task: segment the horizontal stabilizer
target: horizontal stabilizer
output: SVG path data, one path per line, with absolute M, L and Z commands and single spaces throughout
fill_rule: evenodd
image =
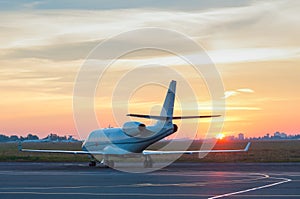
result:
M 166 120 L 170 119 L 170 117 L 162 116 L 145 115 L 141 114 L 127 114 L 127 116 L 134 117 L 150 119 L 161 120 Z M 222 115 L 206 115 L 202 116 L 176 116 L 172 117 L 173 121 L 175 119 L 191 119 L 202 118 L 206 118 L 219 117 Z
M 202 116 L 175 116 L 172 118 L 173 120 L 176 119 L 188 119 L 203 118 L 210 118 L 215 117 L 219 117 L 222 115 L 204 115 Z

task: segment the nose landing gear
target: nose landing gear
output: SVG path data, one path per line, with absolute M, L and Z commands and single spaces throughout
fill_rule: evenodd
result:
M 103 165 L 105 166 L 103 167 L 108 167 L 113 168 L 114 166 L 115 165 L 113 160 L 109 160 L 108 156 L 106 155 L 102 158 L 104 159 L 100 162 L 96 161 L 94 157 L 93 156 L 89 156 L 90 160 L 89 165 L 89 167 L 95 167 L 97 164 L 97 162 L 102 164 Z
M 106 154 L 101 162 L 105 167 L 108 167 L 113 168 L 114 166 L 114 161 L 113 160 L 109 160 L 108 156 Z

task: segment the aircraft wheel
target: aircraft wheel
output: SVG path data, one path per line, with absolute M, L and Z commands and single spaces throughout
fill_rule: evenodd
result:
M 90 168 L 91 167 L 95 167 L 96 165 L 96 161 L 92 161 L 90 162 L 89 163 Z

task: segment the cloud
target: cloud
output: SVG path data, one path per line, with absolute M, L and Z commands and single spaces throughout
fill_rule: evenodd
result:
M 242 92 L 249 93 L 253 93 L 255 92 L 251 89 L 247 88 L 240 88 L 242 89 L 237 89 L 237 91 Z
M 224 99 L 226 99 L 232 96 L 234 96 L 244 93 L 253 93 L 255 92 L 251 89 L 247 88 L 240 88 L 242 89 L 238 89 L 231 91 L 225 91 L 224 95 Z
M 12 100 L 21 100 L 12 96 L 17 95 L 20 93 L 35 93 L 34 95 L 28 94 L 27 98 L 33 98 L 40 94 L 44 95 L 48 95 L 49 99 L 53 95 L 66 95 L 71 96 L 73 89 L 73 83 L 76 76 L 76 72 L 82 61 L 62 62 L 58 63 L 46 60 L 34 59 L 20 59 L 13 62 L 1 60 L 0 63 L 0 70 L 1 74 L 0 79 L 1 97 L 10 100 L 10 98 L 15 98 Z M 6 67 L 9 65 L 11 67 Z
M 28 9 L 32 9 L 37 8 L 46 3 L 45 1 L 33 1 L 26 3 L 22 5 L 23 4 L 20 4 L 24 7 L 22 8 Z
M 285 60 L 293 58 L 300 58 L 300 49 L 298 48 L 291 48 L 293 47 L 287 48 L 252 48 L 248 47 L 250 48 L 244 48 L 230 49 L 222 50 L 224 49 L 208 51 L 208 55 L 212 58 L 213 62 L 217 64 L 235 63 L 250 62 L 262 61 L 279 60 Z
M 12 48 L 2 51 L 2 56 L 0 55 L 3 59 L 13 60 L 18 59 L 33 59 L 31 58 L 43 60 L 62 61 L 70 61 L 84 59 L 88 54 L 95 46 L 101 42 L 102 41 L 87 41 L 85 42 L 65 43 L 49 45 L 40 46 L 36 46 L 28 48 L 23 47 L 19 48 Z
M 224 96 L 225 99 L 230 98 L 228 97 L 236 95 L 239 93 L 235 91 L 225 91 Z
M 246 5 L 250 2 L 249 0 L 229 1 L 222 1 L 214 0 L 206 1 L 190 0 L 188 4 L 183 0 L 167 0 L 163 1 L 157 0 L 147 1 L 143 1 L 127 0 L 129 1 L 117 0 L 113 1 L 107 0 L 84 0 L 86 1 L 78 0 L 45 0 L 41 1 L 31 0 L 26 0 L 26 4 L 23 0 L 17 0 L 13 1 L 5 0 L 7 1 L 2 0 L 0 3 L 0 9 L 13 9 L 15 10 L 27 8 L 46 9 L 62 9 L 69 10 L 67 9 L 94 10 L 108 10 L 131 9 L 156 9 L 163 10 L 161 9 L 190 11 L 193 10 L 202 10 L 214 8 L 219 7 L 235 7 L 239 6 Z
M 291 103 L 291 99 L 296 98 L 299 81 L 299 62 L 300 30 L 299 1 L 238 1 L 199 1 L 195 2 L 175 1 L 175 6 L 159 1 L 131 3 L 121 1 L 115 2 L 106 1 L 102 3 L 91 0 L 81 2 L 76 0 L 52 1 L 23 1 L 17 1 L 0 1 L 0 68 L 1 74 L 0 81 L 2 105 L 13 118 L 15 116 L 9 112 L 13 108 L 17 114 L 24 107 L 28 107 L 28 112 L 32 112 L 32 108 L 38 107 L 38 100 L 42 100 L 45 104 L 40 104 L 41 110 L 50 104 L 47 100 L 51 100 L 54 108 L 60 99 L 66 100 L 62 107 L 70 106 L 74 79 L 84 58 L 92 48 L 100 42 L 112 36 L 128 30 L 145 27 L 159 27 L 171 29 L 181 32 L 191 37 L 205 48 L 220 71 L 226 88 L 239 88 L 224 92 L 224 98 L 230 99 L 227 103 L 227 110 L 231 110 L 236 114 L 235 110 L 258 110 L 260 106 L 265 110 L 270 103 L 254 101 L 265 97 L 274 98 L 281 96 L 287 100 L 281 104 L 275 103 L 273 107 L 286 107 L 286 103 L 291 106 L 297 106 L 298 100 Z M 173 56 L 164 53 L 150 54 L 145 53 L 132 57 L 126 57 L 117 63 L 113 74 L 108 77 L 107 88 L 115 81 L 121 66 L 125 68 L 149 62 L 180 68 L 187 76 L 190 81 L 196 75 L 187 69 L 184 62 Z M 257 119 L 258 114 L 250 118 L 259 125 L 261 121 Z M 266 113 L 272 115 L 278 111 L 271 108 Z M 182 43 L 172 41 L 172 45 L 181 47 Z M 198 56 L 193 52 L 185 52 L 187 56 Z M 122 41 L 121 45 L 129 45 L 127 41 Z M 210 110 L 209 104 L 201 108 Z M 292 107 L 290 113 L 298 112 Z M 197 88 L 206 83 L 200 82 Z M 199 96 L 203 97 L 203 92 L 199 92 Z M 59 111 L 51 108 L 50 112 Z M 108 54 L 113 49 L 107 49 Z M 250 126 L 244 129 L 254 128 Z
M 56 60 L 65 60 L 80 59 L 90 51 L 96 44 L 105 39 L 124 31 L 137 28 L 150 26 L 168 28 L 187 34 L 204 46 L 215 63 L 228 63 L 250 61 L 280 59 L 299 58 L 300 32 L 300 27 L 294 24 L 299 24 L 300 17 L 298 12 L 299 2 L 295 1 L 284 2 L 280 1 L 257 2 L 227 6 L 221 6 L 227 3 L 205 3 L 209 9 L 205 10 L 184 10 L 170 9 L 166 10 L 156 9 L 151 9 L 146 5 L 133 6 L 129 9 L 85 10 L 68 10 L 34 9 L 29 12 L 27 11 L 0 12 L 0 24 L 1 59 L 36 58 Z M 39 1 L 30 1 L 29 4 L 40 6 L 50 2 L 44 0 L 42 5 Z M 173 41 L 173 45 L 181 45 Z M 193 52 L 185 52 L 192 56 Z M 57 6 L 62 5 L 56 1 Z M 199 4 L 195 3 L 193 7 Z

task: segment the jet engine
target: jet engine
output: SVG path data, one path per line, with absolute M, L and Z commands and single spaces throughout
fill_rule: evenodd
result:
M 178 128 L 179 127 L 175 124 L 173 124 L 173 133 L 177 132 Z
M 146 130 L 146 125 L 142 123 L 134 121 L 134 122 L 132 121 L 128 122 L 124 123 L 124 124 L 122 128 L 122 129 L 127 135 L 132 136 L 134 137 L 139 135 L 140 134 L 144 131 Z

